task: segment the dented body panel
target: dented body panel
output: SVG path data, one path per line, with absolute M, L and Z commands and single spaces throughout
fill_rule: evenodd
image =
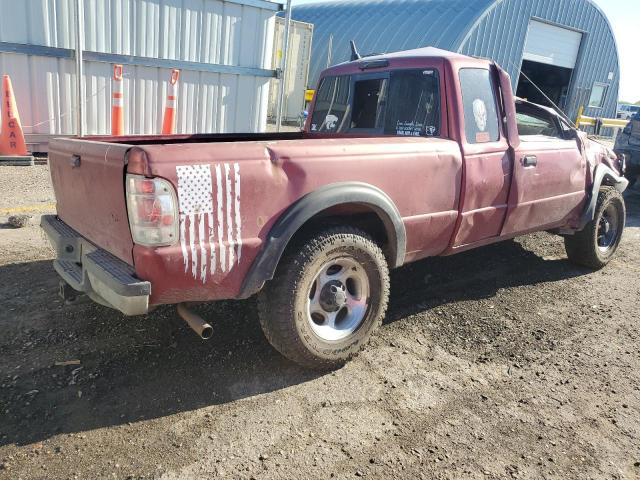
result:
M 274 224 L 288 207 L 322 186 L 353 179 L 379 189 L 386 193 L 397 207 L 407 232 L 406 261 L 440 253 L 448 247 L 457 216 L 462 172 L 462 160 L 457 143 L 448 140 L 416 138 L 384 138 L 366 139 L 345 138 L 341 139 L 315 139 L 278 142 L 239 142 L 222 149 L 220 145 L 161 146 L 145 147 L 143 152 L 132 152 L 130 156 L 141 155 L 145 164 L 129 164 L 129 173 L 139 173 L 138 169 L 169 180 L 176 186 L 180 197 L 180 183 L 174 158 L 190 158 L 189 166 L 204 166 L 202 179 L 213 178 L 215 194 L 210 204 L 213 209 L 213 229 L 208 212 L 186 219 L 186 255 L 183 245 L 159 248 L 135 247 L 133 256 L 138 274 L 153 283 L 152 303 L 173 303 L 186 300 L 211 300 L 237 297 L 244 278 Z M 417 183 L 421 188 L 409 189 L 405 186 Z M 242 183 L 236 196 L 236 178 Z M 199 231 L 203 220 L 205 232 L 202 236 Z M 402 162 L 403 168 L 392 168 L 398 162 Z M 185 257 L 189 264 L 185 272 Z M 215 157 L 214 163 L 205 159 Z M 204 238 L 205 252 L 201 247 Z
M 152 285 L 148 305 L 244 298 L 258 291 L 271 277 L 290 238 L 308 221 L 321 215 L 340 219 L 348 224 L 356 216 L 367 215 L 379 221 L 380 237 L 392 267 L 431 256 L 447 255 L 536 230 L 555 229 L 569 231 L 578 229 L 593 196 L 595 170 L 605 164 L 617 182 L 620 172 L 615 156 L 579 134 L 564 138 L 520 138 L 517 130 L 515 101 L 508 76 L 492 63 L 434 49 L 425 49 L 350 62 L 327 70 L 322 77 L 351 75 L 365 78 L 372 67 L 376 78 L 388 78 L 395 70 L 418 69 L 437 73 L 439 85 L 439 131 L 437 136 L 406 136 L 359 132 L 341 133 L 319 132 L 310 115 L 304 132 L 297 134 L 219 135 L 69 139 L 55 140 L 51 146 L 52 177 L 58 201 L 58 217 L 86 239 L 134 267 L 136 277 Z M 172 246 L 153 247 L 134 244 L 127 220 L 124 181 L 126 174 L 166 179 L 174 187 L 178 206 L 179 238 Z M 488 70 L 499 122 L 494 139 L 480 130 L 475 139 L 465 134 L 464 96 L 458 79 L 461 68 Z M 487 117 L 486 105 L 475 100 L 473 113 L 479 129 Z

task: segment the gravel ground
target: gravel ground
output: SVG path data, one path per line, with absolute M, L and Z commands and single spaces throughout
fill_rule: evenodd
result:
M 0 218 L 5 215 L 5 210 L 18 208 L 35 207 L 31 210 L 36 210 L 44 208 L 55 201 L 48 165 L 38 165 L 31 167 L 22 167 L 0 166 Z
M 392 272 L 392 301 L 385 324 L 362 355 L 342 369 L 328 374 L 308 372 L 282 358 L 268 345 L 259 328 L 254 301 L 220 303 L 199 306 L 200 313 L 213 321 L 214 339 L 202 343 L 167 306 L 146 317 L 129 318 L 94 304 L 63 305 L 56 295 L 57 279 L 51 265 L 51 251 L 35 226 L 17 230 L 0 229 L 0 359 L 0 479 L 59 479 L 332 478 L 640 478 L 640 339 L 637 302 L 640 297 L 640 193 L 627 193 L 628 227 L 617 258 L 600 273 L 577 268 L 567 262 L 560 238 L 537 234 L 453 256 L 422 261 Z M 28 200 L 46 200 L 42 166 L 33 181 L 43 189 Z M 13 182 L 3 178 L 0 192 L 4 207 L 7 196 L 3 187 Z M 20 170 L 17 178 L 32 186 Z

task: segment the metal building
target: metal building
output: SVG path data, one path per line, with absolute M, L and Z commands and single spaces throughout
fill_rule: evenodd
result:
M 82 104 L 85 134 L 109 134 L 110 126 L 112 64 L 124 64 L 125 134 L 160 134 L 169 73 L 173 67 L 181 70 L 177 106 L 177 133 L 263 131 L 266 127 L 270 79 L 276 75 L 272 65 L 275 17 L 283 2 L 261 0 L 0 0 L 0 72 L 11 75 L 20 114 L 27 138 L 34 151 L 43 150 L 50 136 L 77 134 L 76 35 L 76 6 L 80 5 L 82 28 L 84 100 Z
M 584 104 L 588 116 L 615 118 L 619 81 L 619 63 L 616 41 L 610 24 L 604 13 L 590 0 L 349 0 L 319 3 L 294 8 L 293 18 L 314 24 L 314 33 L 310 81 L 314 86 L 321 71 L 329 65 L 348 60 L 350 55 L 349 40 L 355 40 L 361 54 L 389 52 L 427 46 L 433 46 L 469 55 L 494 59 L 510 73 L 517 95 L 535 102 L 545 103 L 543 96 L 527 81 L 527 76 L 574 119 L 579 107 Z

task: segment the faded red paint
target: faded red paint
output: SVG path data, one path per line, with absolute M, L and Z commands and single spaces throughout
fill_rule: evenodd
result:
M 95 138 L 91 141 L 61 140 L 52 143 L 51 165 L 60 218 L 96 244 L 135 266 L 137 276 L 152 283 L 151 304 L 214 300 L 237 297 L 244 279 L 275 222 L 287 208 L 308 193 L 335 182 L 360 181 L 380 188 L 391 198 L 400 213 L 407 232 L 406 262 L 434 255 L 450 254 L 534 230 L 575 227 L 596 164 L 611 161 L 609 152 L 599 150 L 586 139 L 537 142 L 520 142 L 515 125 L 515 106 L 508 75 L 501 70 L 494 80 L 496 91 L 502 90 L 507 128 L 501 124 L 498 141 L 472 145 L 466 143 L 458 72 L 459 68 L 492 68 L 489 62 L 433 49 L 429 50 L 388 55 L 389 66 L 378 71 L 407 68 L 431 68 L 439 70 L 441 85 L 441 138 L 312 134 L 307 123 L 305 132 L 299 135 L 227 136 L 199 136 Z M 242 171 L 242 261 L 231 271 L 218 273 L 205 283 L 185 272 L 180 245 L 157 248 L 134 246 L 128 229 L 123 184 L 124 172 L 165 178 L 177 187 L 176 165 L 214 165 L 238 162 Z M 353 62 L 330 69 L 324 75 L 362 73 Z M 537 169 L 525 169 L 520 160 L 530 153 L 538 157 Z M 74 169 L 69 162 L 73 154 L 82 155 L 82 167 Z M 586 146 L 584 153 L 579 149 L 583 141 Z M 221 249 L 214 237 L 213 247 Z

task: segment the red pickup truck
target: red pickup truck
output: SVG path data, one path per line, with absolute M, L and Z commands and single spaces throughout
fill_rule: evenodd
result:
M 324 71 L 304 132 L 275 134 L 109 137 L 53 140 L 49 162 L 57 201 L 57 215 L 43 217 L 42 224 L 58 254 L 53 266 L 63 280 L 61 291 L 66 296 L 86 293 L 94 300 L 129 315 L 141 315 L 162 304 L 178 304 L 178 312 L 203 338 L 211 335 L 211 326 L 188 309 L 188 303 L 247 298 L 259 293 L 260 322 L 270 343 L 288 358 L 311 368 L 334 368 L 356 354 L 385 316 L 390 288 L 389 269 L 430 256 L 448 255 L 531 232 L 546 230 L 564 236 L 569 260 L 593 268 L 602 268 L 616 251 L 625 225 L 624 160 L 578 131 L 553 110 L 513 97 L 509 75 L 496 64 L 432 48 L 362 58 Z

